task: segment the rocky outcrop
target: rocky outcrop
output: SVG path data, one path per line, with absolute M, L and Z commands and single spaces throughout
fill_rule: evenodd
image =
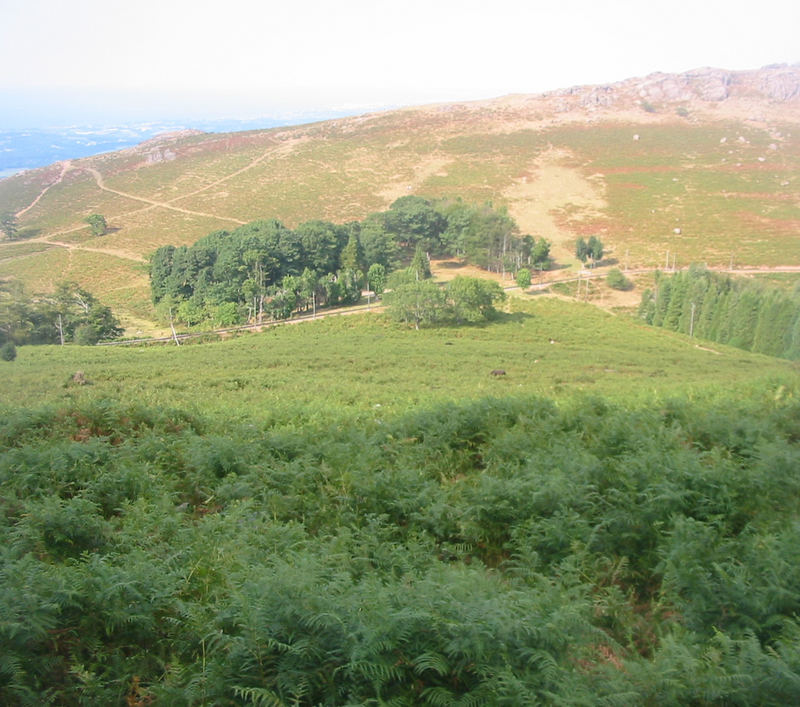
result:
M 784 66 L 766 67 L 759 72 L 757 78 L 758 90 L 767 97 L 772 100 L 783 102 L 800 98 L 800 65 Z
M 653 104 L 693 102 L 698 101 L 711 104 L 739 98 L 762 100 L 778 103 L 800 100 L 800 65 L 772 65 L 753 71 L 733 71 L 711 68 L 702 68 L 678 74 L 657 73 L 613 84 L 590 86 L 579 86 L 546 93 L 543 97 L 553 99 L 558 111 L 563 112 L 579 107 L 590 110 L 614 106 L 623 107 L 627 104 Z

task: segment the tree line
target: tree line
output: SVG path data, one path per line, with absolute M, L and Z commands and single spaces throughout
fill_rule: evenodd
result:
M 356 303 L 365 285 L 378 294 L 383 290 L 388 274 L 405 266 L 419 250 L 428 257 L 456 257 L 493 272 L 514 272 L 526 266 L 548 264 L 550 244 L 545 240 L 519 235 L 517 225 L 504 209 L 490 205 L 470 205 L 458 199 L 431 200 L 411 195 L 396 200 L 387 211 L 370 214 L 363 221 L 340 224 L 319 220 L 306 221 L 292 230 L 276 219 L 257 220 L 230 231 L 215 231 L 190 246 L 162 246 L 151 256 L 150 273 L 152 299 L 163 319 L 173 318 L 190 326 L 206 321 L 224 326 L 270 317 L 279 319 L 317 307 Z
M 14 281 L 1 281 L 0 286 L 0 344 L 10 351 L 12 347 L 25 344 L 63 344 L 67 343 L 94 344 L 101 340 L 117 338 L 122 334 L 122 328 L 109 307 L 105 306 L 90 293 L 73 282 L 59 282 L 54 293 L 32 295 L 28 294 L 21 283 Z
M 692 266 L 689 270 L 668 276 L 657 274 L 655 288 L 644 291 L 638 315 L 650 324 L 758 353 L 795 360 L 800 358 L 800 293 L 797 288 L 792 293 L 755 281 L 713 273 L 702 267 Z

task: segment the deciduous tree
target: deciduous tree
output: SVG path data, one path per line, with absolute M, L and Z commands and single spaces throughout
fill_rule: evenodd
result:
M 495 303 L 505 300 L 506 296 L 502 288 L 496 281 L 459 276 L 448 282 L 446 293 L 447 299 L 452 309 L 452 313 L 457 322 L 479 322 L 496 316 Z
M 89 224 L 93 235 L 96 236 L 102 236 L 106 234 L 108 227 L 107 222 L 104 216 L 98 213 L 94 213 L 85 218 L 85 222 Z
M 7 240 L 13 240 L 17 238 L 18 234 L 18 222 L 15 214 L 11 212 L 6 212 L 0 215 L 0 231 L 2 231 Z
M 398 286 L 386 293 L 385 298 L 389 307 L 389 313 L 395 319 L 413 325 L 417 330 L 422 325 L 434 324 L 445 319 L 447 315 L 447 305 L 444 292 L 440 287 L 430 280 L 421 279 L 407 282 Z

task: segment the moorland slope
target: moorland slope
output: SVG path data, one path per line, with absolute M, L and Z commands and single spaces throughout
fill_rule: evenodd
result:
M 215 229 L 228 229 L 257 218 L 276 217 L 291 227 L 315 217 L 343 223 L 383 209 L 402 195 L 459 196 L 466 200 L 506 205 L 522 231 L 552 241 L 552 253 L 561 265 L 574 264 L 573 247 L 578 236 L 599 234 L 619 264 L 630 268 L 663 265 L 668 250 L 671 261 L 759 267 L 800 264 L 800 66 L 775 66 L 749 72 L 702 69 L 678 75 L 658 74 L 604 86 L 582 86 L 535 96 L 517 95 L 472 103 L 424 106 L 288 128 L 225 134 L 182 133 L 163 136 L 127 150 L 57 164 L 0 181 L 0 212 L 16 213 L 22 240 L 0 243 L 0 276 L 22 279 L 30 291 L 50 291 L 58 279 L 74 279 L 114 309 L 130 329 L 150 329 L 154 316 L 148 293 L 146 259 L 161 244 L 189 244 Z M 107 236 L 93 237 L 83 219 L 90 213 L 103 213 L 111 226 Z

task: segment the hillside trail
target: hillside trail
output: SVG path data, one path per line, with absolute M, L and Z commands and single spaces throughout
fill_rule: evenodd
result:
M 91 167 L 82 167 L 81 169 L 91 174 L 95 180 L 98 187 L 102 190 L 133 200 L 142 202 L 154 207 L 159 207 L 190 215 L 201 216 L 207 218 L 229 221 L 243 226 L 246 222 L 235 218 L 187 209 L 173 205 L 168 202 L 154 200 L 113 189 L 105 185 L 102 175 L 95 169 Z
M 290 153 L 295 149 L 296 145 L 308 141 L 309 138 L 302 136 L 286 140 L 281 144 L 267 149 L 259 156 L 243 167 L 202 187 L 190 192 L 169 199 L 165 204 L 172 204 L 177 201 L 195 196 L 211 189 L 239 176 L 257 166 L 268 158 Z
M 61 163 L 61 172 L 56 180 L 44 187 L 31 203 L 26 207 L 20 210 L 15 213 L 15 218 L 18 218 L 36 206 L 46 193 L 50 189 L 63 181 L 64 177 L 70 170 L 74 169 L 71 160 L 67 160 Z
M 146 204 L 146 206 L 120 214 L 118 218 L 123 218 L 157 208 L 164 208 L 189 215 L 194 215 L 233 222 L 239 225 L 245 225 L 245 221 L 225 216 L 192 210 L 174 205 L 174 202 L 200 194 L 233 179 L 264 162 L 269 157 L 292 152 L 297 144 L 307 141 L 307 137 L 298 137 L 269 148 L 243 167 L 200 188 L 165 201 L 154 200 L 110 188 L 105 184 L 102 174 L 92 167 L 76 167 L 69 161 L 63 162 L 60 176 L 40 192 L 31 204 L 17 213 L 17 217 L 32 209 L 41 199 L 47 191 L 62 181 L 68 171 L 77 170 L 88 172 L 101 190 Z M 145 258 L 131 252 L 112 248 L 101 248 L 55 240 L 60 236 L 68 235 L 88 228 L 87 224 L 83 224 L 25 240 L 26 243 L 44 243 L 64 248 L 69 251 L 80 250 L 104 254 L 141 263 L 148 262 Z M 28 257 L 34 254 L 26 254 L 0 260 L 15 260 Z M 0 248 L 13 245 L 13 242 L 0 243 Z
M 56 246 L 65 248 L 70 251 L 76 250 L 103 254 L 127 260 L 143 263 L 148 262 L 145 258 L 129 252 L 111 248 L 100 248 L 88 246 L 81 244 L 74 244 L 61 241 L 51 240 L 45 241 Z
M 5 247 L 24 244 L 40 243 L 66 249 L 71 255 L 72 251 L 84 251 L 98 253 L 140 263 L 148 262 L 145 258 L 133 253 L 119 249 L 94 247 L 79 243 L 72 243 L 56 240 L 56 237 L 76 232 L 88 228 L 88 224 L 59 231 L 49 234 L 19 241 L 4 242 L 0 244 L 0 251 Z M 34 256 L 42 250 L 4 258 L 0 256 L 0 262 L 7 262 L 26 258 Z

